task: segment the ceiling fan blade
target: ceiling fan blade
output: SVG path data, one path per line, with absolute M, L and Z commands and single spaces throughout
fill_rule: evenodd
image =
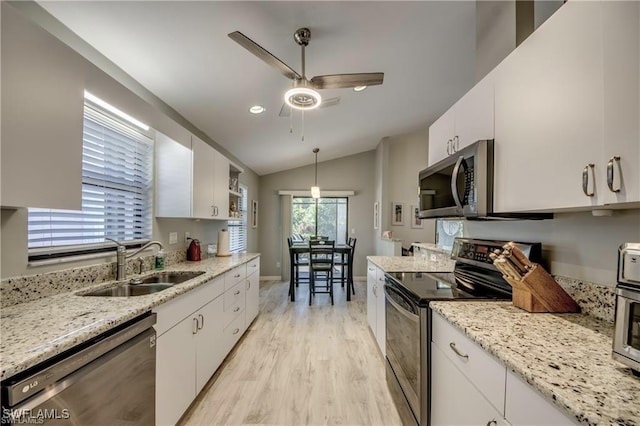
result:
M 365 73 L 341 74 L 318 76 L 313 77 L 310 81 L 313 86 L 317 89 L 326 89 L 349 88 L 359 86 L 367 86 L 380 85 L 383 83 L 384 73 L 378 72 L 380 73 Z
M 334 106 L 339 104 L 341 98 L 339 97 L 333 97 L 335 98 L 330 98 L 322 101 L 322 102 L 318 108 L 319 109 Z M 291 108 L 285 103 L 283 103 L 279 115 L 281 117 L 288 117 L 290 116 Z
M 239 31 L 236 31 L 228 34 L 229 37 L 253 54 L 271 66 L 278 69 L 285 76 L 293 80 L 302 78 L 303 77 L 286 64 Z

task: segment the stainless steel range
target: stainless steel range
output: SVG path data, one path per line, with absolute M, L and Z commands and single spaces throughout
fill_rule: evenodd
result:
M 430 377 L 431 355 L 430 351 L 432 314 L 428 302 L 436 300 L 453 300 L 486 299 L 511 300 L 511 287 L 493 265 L 488 255 L 494 250 L 503 246 L 506 241 L 478 240 L 457 238 L 454 243 L 451 257 L 456 260 L 454 273 L 413 273 L 391 272 L 385 274 L 386 364 L 387 383 L 404 424 L 425 426 L 430 424 Z M 519 243 L 518 247 L 534 262 L 540 262 L 541 248 L 540 243 L 528 244 Z
M 616 288 L 616 308 L 613 347 L 613 358 L 630 367 L 635 375 L 640 376 L 640 243 L 624 243 L 619 250 L 618 277 L 618 284 Z

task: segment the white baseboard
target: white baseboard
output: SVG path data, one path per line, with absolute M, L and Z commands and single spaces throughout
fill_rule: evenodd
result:
M 281 281 L 283 277 L 279 276 L 260 276 L 260 281 Z

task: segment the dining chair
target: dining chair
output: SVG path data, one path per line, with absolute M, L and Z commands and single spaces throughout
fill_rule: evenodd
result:
M 307 254 L 302 254 L 294 253 L 291 249 L 293 245 L 296 241 L 292 237 L 288 237 L 287 239 L 290 255 L 290 261 L 293 266 L 294 275 L 289 278 L 294 281 L 295 286 L 298 287 L 300 283 L 308 283 L 309 279 L 308 275 L 305 277 L 301 269 L 303 269 L 309 266 L 309 262 Z
M 334 305 L 333 288 L 333 277 L 335 241 L 329 240 L 311 240 L 309 243 L 309 275 L 310 281 L 309 304 L 310 306 L 316 293 L 328 293 L 330 296 L 331 304 Z

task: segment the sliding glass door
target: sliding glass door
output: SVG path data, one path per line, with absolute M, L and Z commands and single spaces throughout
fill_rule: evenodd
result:
M 348 217 L 348 197 L 324 198 L 318 199 L 316 205 L 316 200 L 310 197 L 294 197 L 292 201 L 292 233 L 301 235 L 308 239 L 308 238 L 316 235 L 321 236 L 325 236 L 339 244 L 345 244 L 348 230 L 347 216 Z

